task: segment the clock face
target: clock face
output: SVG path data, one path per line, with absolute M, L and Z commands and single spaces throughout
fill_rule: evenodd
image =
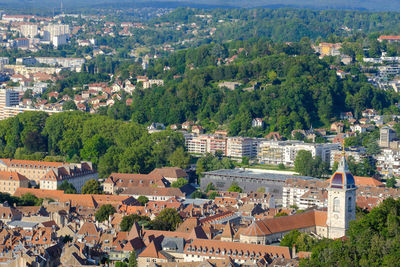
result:
M 339 217 L 338 214 L 335 214 L 334 217 L 336 219 L 340 218 Z

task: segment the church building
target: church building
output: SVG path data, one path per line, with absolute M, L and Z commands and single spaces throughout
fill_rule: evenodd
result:
M 315 234 L 319 236 L 333 239 L 345 236 L 351 220 L 355 220 L 356 202 L 356 187 L 354 178 L 349 170 L 344 153 L 337 170 L 332 176 L 328 188 L 328 206 L 327 211 L 323 210 L 313 210 L 293 215 L 255 221 L 247 228 L 242 230 L 239 234 L 239 241 L 244 243 L 263 244 L 269 244 L 280 240 L 292 230 L 298 230 L 302 232 L 311 233 Z

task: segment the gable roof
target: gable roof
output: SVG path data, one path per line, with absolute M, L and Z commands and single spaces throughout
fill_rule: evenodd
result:
M 17 173 L 18 172 L 1 171 L 0 172 L 0 180 L 15 181 L 20 181 L 18 182 L 25 181 L 29 181 L 29 179 L 21 174 Z
M 183 169 L 176 167 L 163 167 L 161 168 L 157 168 L 153 170 L 150 174 L 155 176 L 171 178 L 184 178 L 188 177 L 188 175 Z
M 222 231 L 221 237 L 228 238 L 232 239 L 233 238 L 235 233 L 230 222 L 228 221 L 225 226 L 223 232 Z
M 274 233 L 285 232 L 297 229 L 301 229 L 316 226 L 326 226 L 327 212 L 323 211 L 312 210 L 312 211 L 302 213 L 288 216 L 279 217 L 257 221 L 252 223 L 248 228 L 241 232 L 241 235 L 248 236 L 262 236 L 269 235 Z

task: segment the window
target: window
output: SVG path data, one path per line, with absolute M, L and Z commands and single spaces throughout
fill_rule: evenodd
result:
M 352 212 L 352 197 L 350 197 L 352 196 L 348 197 L 348 212 Z
M 340 201 L 338 197 L 336 197 L 335 199 L 334 197 L 333 204 L 333 211 L 335 212 L 339 212 L 339 209 Z

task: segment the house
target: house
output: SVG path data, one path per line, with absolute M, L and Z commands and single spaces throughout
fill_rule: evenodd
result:
M 196 134 L 200 134 L 204 133 L 204 128 L 200 126 L 196 125 L 195 125 L 193 126 L 192 127 L 192 132 Z
M 400 42 L 400 36 L 398 35 L 383 35 L 379 36 L 377 40 L 380 42 L 386 41 L 390 43 L 399 42 Z
M 362 116 L 365 118 L 371 119 L 376 116 L 379 115 L 377 111 L 374 109 L 367 109 L 363 111 L 362 112 Z
M 192 127 L 194 124 L 194 122 L 192 121 L 184 121 L 186 122 L 182 123 L 182 129 L 187 130 L 189 130 L 191 126 Z
M 15 208 L 9 205 L 8 202 L 5 202 L 0 204 L 0 221 L 4 223 L 5 223 L 17 220 L 21 220 L 22 216 L 22 213 Z
M 344 124 L 340 122 L 335 122 L 331 124 L 331 131 L 338 133 L 342 133 L 344 129 Z
M 341 112 L 340 117 L 341 120 L 345 120 L 354 119 L 353 113 L 351 112 Z
M 264 122 L 262 118 L 254 118 L 252 121 L 252 127 L 262 127 L 264 126 Z

